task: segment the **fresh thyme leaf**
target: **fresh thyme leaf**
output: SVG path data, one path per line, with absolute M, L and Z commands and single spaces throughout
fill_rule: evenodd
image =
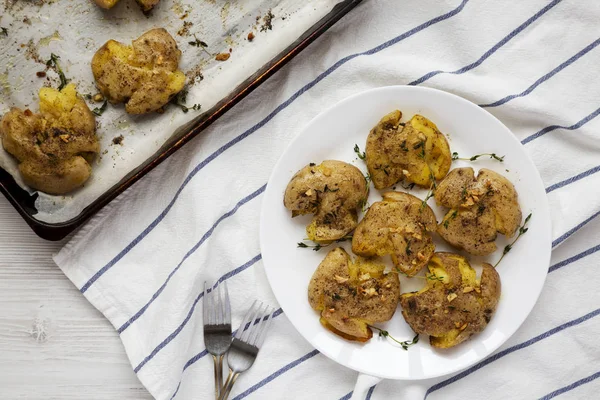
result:
M 407 351 L 409 347 L 414 345 L 418 343 L 419 339 L 419 335 L 417 333 L 415 336 L 412 340 L 402 341 L 400 341 L 393 337 L 388 331 L 369 325 L 369 327 L 378 331 L 379 333 L 379 337 L 383 337 L 388 338 L 392 340 L 398 344 L 405 350 Z
M 297 245 L 298 248 L 308 248 L 309 246 L 302 242 L 298 242 Z
M 418 142 L 415 146 L 414 144 L 413 148 L 415 150 L 416 150 L 424 146 L 425 142 L 423 141 Z
M 366 154 L 365 152 L 361 152 L 359 146 L 356 144 L 355 143 L 354 151 L 357 155 L 359 159 L 364 160 L 366 159 Z
M 100 107 L 97 107 L 92 110 L 92 111 L 95 115 L 100 116 L 101 116 L 106 109 L 107 107 L 107 101 L 106 99 Z
M 443 225 L 447 230 L 449 226 L 449 224 L 454 218 L 456 218 L 458 211 L 456 210 L 454 210 L 450 216 L 444 221 Z
M 317 252 L 324 246 L 322 246 L 319 244 L 315 245 L 317 246 L 313 246 L 313 251 Z
M 311 162 L 309 165 L 311 167 L 317 166 L 316 165 L 316 164 Z
M 409 150 L 406 144 L 406 140 L 405 140 L 401 142 L 400 147 L 404 152 L 408 152 Z
M 186 101 L 187 101 L 188 89 L 184 88 L 174 97 L 170 100 L 170 103 L 180 108 L 185 113 L 189 112 L 190 109 L 193 110 L 197 111 L 201 109 L 201 105 L 199 104 L 195 104 L 189 107 L 185 105 Z
M 522 226 L 520 226 L 518 235 L 514 240 L 513 242 L 505 246 L 503 253 L 499 260 L 498 260 L 494 266 L 495 269 L 503 259 L 506 254 L 510 252 L 515 244 L 520 238 L 523 235 L 527 232 L 529 228 L 525 227 L 530 220 L 532 216 L 531 212 L 526 218 Z
M 457 152 L 452 153 L 452 160 L 460 160 L 471 161 L 475 161 L 484 156 L 489 156 L 490 158 L 500 162 L 504 161 L 505 156 L 499 156 L 495 153 L 486 153 L 478 154 L 468 158 L 461 158 Z
M 8 29 L 4 27 L 0 27 L 0 36 L 3 36 L 8 37 Z
M 426 277 L 428 280 L 435 281 L 443 282 L 444 280 L 444 278 L 436 275 L 437 274 L 427 274 Z
M 46 62 L 46 66 L 49 68 L 53 68 L 58 75 L 60 80 L 60 84 L 58 88 L 59 91 L 63 89 L 68 83 L 69 81 L 66 77 L 62 70 L 58 61 L 61 58 L 53 53 L 51 53 L 51 58 L 47 61 Z
M 197 38 L 197 37 L 194 33 L 194 41 L 189 41 L 188 44 L 192 46 L 197 47 L 201 49 L 205 52 L 212 57 L 215 56 L 207 50 L 208 46 L 209 45 L 205 42 Z
M 479 216 L 483 215 L 484 212 L 486 208 L 484 204 L 480 203 L 478 206 L 477 215 Z
M 372 180 L 370 173 L 367 173 L 365 177 L 365 180 L 367 184 L 368 186 L 369 184 Z
M 406 249 L 405 251 L 407 256 L 410 256 L 412 253 L 412 249 L 411 251 L 410 245 L 411 243 L 409 239 L 407 242 Z
M 340 295 L 336 293 L 335 292 L 332 296 L 333 299 L 336 300 L 340 300 L 342 299 Z

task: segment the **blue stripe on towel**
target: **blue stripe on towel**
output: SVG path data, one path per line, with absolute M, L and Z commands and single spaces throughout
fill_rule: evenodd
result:
M 600 115 L 600 108 L 599 108 L 581 120 L 574 124 L 570 126 L 552 125 L 542 129 L 534 134 L 527 137 L 520 143 L 526 144 L 550 132 L 558 129 L 569 130 L 574 130 L 578 129 Z
M 186 178 L 170 202 L 157 218 L 124 249 L 107 264 L 103 267 L 80 288 L 81 293 L 85 293 L 93 283 L 109 270 L 130 251 L 146 237 L 167 215 L 179 197 L 182 191 L 197 173 L 221 154 L 233 146 L 260 129 L 291 104 L 297 99 L 343 65 L 357 57 L 376 54 L 429 27 L 452 17 L 461 12 L 469 0 L 463 0 L 458 7 L 446 13 L 427 21 L 416 27 L 384 43 L 367 51 L 350 55 L 341 59 L 312 81 L 293 94 L 290 98 L 280 105 L 264 119 L 248 130 L 224 145 L 195 167 Z
M 600 165 L 595 167 L 562 181 L 552 185 L 546 188 L 546 193 L 550 193 L 555 190 L 563 187 L 580 180 L 596 173 L 600 170 Z
M 409 83 L 408 85 L 418 85 L 437 75 L 446 73 L 459 75 L 469 71 L 479 66 L 488 58 L 512 39 L 524 30 L 530 25 L 563 0 L 554 0 L 539 11 L 518 27 L 511 32 L 485 53 L 476 61 L 457 70 L 451 71 L 446 71 L 438 70 L 430 72 L 419 78 Z
M 549 400 L 564 393 L 572 390 L 580 386 L 588 383 L 600 377 L 600 371 L 587 377 L 577 381 L 571 384 L 546 395 L 540 398 L 539 400 Z
M 600 215 L 600 211 L 598 211 L 587 219 L 582 222 L 564 234 L 562 235 L 554 241 L 553 240 L 552 246 L 555 247 L 567 239 L 576 232 L 582 228 L 588 223 L 593 220 Z
M 530 93 L 541 84 L 551 78 L 558 73 L 582 57 L 590 51 L 600 44 L 600 37 L 573 56 L 548 73 L 537 80 L 537 81 L 524 91 L 518 94 L 509 95 L 504 98 L 492 103 L 480 105 L 480 107 L 496 107 L 506 103 L 516 98 L 526 96 Z
M 263 186 L 251 194 L 245 197 L 237 203 L 235 207 L 221 216 L 193 247 L 187 252 L 177 266 L 173 269 L 159 289 L 154 293 L 150 299 L 140 310 L 118 329 L 119 334 L 126 330 L 133 322 L 140 318 L 150 305 L 154 302 L 167 286 L 171 279 L 189 257 L 211 236 L 218 225 L 224 220 L 235 214 L 241 206 L 247 203 L 251 200 L 257 197 L 265 191 L 266 185 Z

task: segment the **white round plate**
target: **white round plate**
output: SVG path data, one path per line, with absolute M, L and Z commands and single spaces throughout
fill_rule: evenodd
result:
M 520 143 L 502 123 L 486 111 L 466 100 L 446 92 L 420 87 L 398 86 L 370 90 L 344 100 L 312 120 L 292 142 L 275 167 L 266 190 L 261 218 L 260 236 L 263 261 L 271 287 L 283 310 L 296 329 L 319 351 L 340 364 L 363 373 L 387 379 L 425 379 L 447 374 L 466 368 L 492 353 L 516 331 L 530 313 L 540 294 L 550 262 L 551 242 L 550 214 L 546 194 L 539 174 Z M 474 162 L 455 161 L 452 167 L 471 166 L 476 170 L 488 168 L 500 173 L 512 181 L 517 189 L 524 217 L 532 212 L 528 231 L 506 256 L 498 268 L 502 283 L 502 293 L 497 312 L 486 329 L 468 341 L 452 349 L 439 351 L 430 347 L 427 337 L 422 337 L 418 344 L 406 351 L 377 336 L 365 344 L 346 341 L 320 326 L 318 313 L 310 308 L 307 298 L 307 289 L 313 273 L 332 246 L 316 252 L 296 246 L 306 237 L 305 227 L 310 220 L 309 216 L 291 219 L 291 213 L 284 208 L 283 199 L 285 188 L 295 172 L 311 162 L 317 163 L 329 159 L 346 161 L 366 172 L 366 165 L 354 154 L 355 143 L 363 150 L 370 131 L 383 116 L 396 109 L 402 110 L 404 122 L 418 112 L 433 121 L 448 138 L 452 152 L 457 152 L 463 157 L 483 153 L 494 153 L 506 156 L 503 163 L 483 157 Z M 414 335 L 398 309 L 392 320 L 382 326 L 399 340 L 410 340 Z M 485 258 L 469 257 L 475 267 L 483 260 L 493 263 L 500 257 L 507 240 L 499 234 L 497 252 Z M 401 292 L 417 290 L 425 284 L 422 279 L 401 278 Z M 453 250 L 438 237 L 434 237 L 438 251 Z M 431 198 L 429 202 L 440 221 L 444 213 Z M 369 200 L 370 204 L 381 199 L 380 192 L 372 188 Z M 427 191 L 409 190 L 423 199 Z M 341 243 L 347 250 L 351 254 L 349 243 Z M 396 190 L 405 190 L 398 184 Z

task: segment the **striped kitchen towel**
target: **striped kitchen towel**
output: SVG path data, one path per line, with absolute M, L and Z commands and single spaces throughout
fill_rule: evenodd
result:
M 211 399 L 213 395 L 212 363 L 203 346 L 201 314 L 203 281 L 227 280 L 233 301 L 234 325 L 238 324 L 250 299 L 257 298 L 276 306 L 264 274 L 258 240 L 259 213 L 266 182 L 276 161 L 298 130 L 322 110 L 350 95 L 375 87 L 401 84 L 434 87 L 465 97 L 498 117 L 522 142 L 542 175 L 553 212 L 553 258 L 542 297 L 520 331 L 492 356 L 460 374 L 425 382 L 428 399 L 505 399 L 598 398 L 600 369 L 600 275 L 593 270 L 600 260 L 600 134 L 600 81 L 597 77 L 600 63 L 600 2 L 596 0 L 402 0 L 368 0 L 361 5 L 220 120 L 96 215 L 56 256 L 54 260 L 87 299 L 107 317 L 119 333 L 135 373 L 155 399 Z M 305 342 L 279 309 L 259 361 L 249 372 L 241 376 L 231 396 L 236 399 L 349 399 L 357 374 L 333 363 Z M 403 382 L 385 381 L 370 389 L 367 399 L 402 398 Z

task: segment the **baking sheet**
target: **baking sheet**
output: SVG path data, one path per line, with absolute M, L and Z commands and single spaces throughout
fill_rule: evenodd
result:
M 62 69 L 81 94 L 96 94 L 90 63 L 95 51 L 110 38 L 127 44 L 154 27 L 163 27 L 175 38 L 182 53 L 180 68 L 188 77 L 187 105 L 200 104 L 202 110 L 185 113 L 178 107 L 168 106 L 163 114 L 132 116 L 126 114 L 122 105 L 110 106 L 97 119 L 101 153 L 94 163 L 92 175 L 84 187 L 67 196 L 52 196 L 41 193 L 36 201 L 37 220 L 52 223 L 63 222 L 75 217 L 87 206 L 151 156 L 169 139 L 178 128 L 188 123 L 210 108 L 289 45 L 330 11 L 340 0 L 161 0 L 149 16 L 145 16 L 134 0 L 121 0 L 111 11 L 102 10 L 90 0 L 5 0 L 0 16 L 0 38 L 0 115 L 14 106 L 38 111 L 38 91 L 41 86 L 59 86 L 58 74 L 48 69 L 46 77 L 39 78 L 36 74 L 46 70 L 46 63 L 52 53 L 59 56 Z M 20 186 L 31 193 L 20 177 L 15 159 L 0 147 L 0 166 L 12 175 Z M 231 50 L 231 58 L 223 62 L 215 60 L 214 55 Z M 209 44 L 206 51 L 188 43 L 197 39 Z M 88 100 L 91 109 L 102 105 Z M 256 37 L 250 42 L 246 38 L 251 31 Z M 273 16 L 270 30 L 267 19 L 270 12 Z M 113 139 L 121 136 L 121 144 L 114 144 Z

